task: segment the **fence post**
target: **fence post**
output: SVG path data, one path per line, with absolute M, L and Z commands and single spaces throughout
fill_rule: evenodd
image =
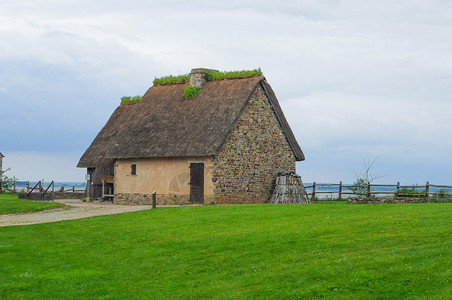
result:
M 339 186 L 339 200 L 342 200 L 342 181 L 340 181 Z
M 75 190 L 75 186 L 74 185 L 72 191 L 74 194 Z
M 315 194 L 316 186 L 315 188 L 316 183 L 314 181 L 313 183 L 313 187 L 312 191 L 311 200 L 315 200 Z
M 426 200 L 428 200 L 429 194 L 429 181 L 427 181 L 426 184 Z
M 370 182 L 368 182 L 367 187 L 367 196 L 369 199 L 371 194 L 370 193 Z
M 14 180 L 13 185 L 13 190 L 15 194 L 16 192 L 16 180 Z
M 29 181 L 27 181 L 27 194 L 29 191 Z
M 152 194 L 152 207 L 153 209 L 156 208 L 156 192 L 155 190 Z
M 399 197 L 400 187 L 400 182 L 397 182 L 397 183 L 396 197 Z

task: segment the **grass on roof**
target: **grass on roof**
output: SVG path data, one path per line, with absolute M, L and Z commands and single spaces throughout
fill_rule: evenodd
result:
M 185 86 L 184 93 L 184 97 L 187 99 L 193 98 L 199 95 L 200 91 L 200 88 L 198 87 L 192 86 L 188 84 L 188 85 Z
M 251 77 L 261 75 L 263 74 L 260 68 L 252 70 L 230 71 L 213 71 L 215 70 L 210 71 L 206 74 L 206 78 L 208 81 L 224 79 L 243 78 Z
M 190 75 L 189 74 L 185 74 L 183 75 L 179 75 L 175 76 L 171 75 L 158 78 L 155 78 L 153 82 L 154 85 L 164 85 L 173 84 L 184 83 L 189 80 Z
M 217 205 L 163 208 L 145 211 L 35 225 L 0 227 L 0 299 L 148 299 L 241 299 L 245 298 L 292 299 L 384 299 L 419 298 L 450 299 L 452 294 L 452 225 L 451 221 L 452 203 L 432 203 L 393 205 L 350 205 L 343 203 L 320 203 L 308 205 L 273 204 L 253 205 Z
M 208 81 L 224 79 L 243 78 L 251 77 L 263 74 L 260 68 L 252 70 L 230 71 L 216 71 L 212 70 L 206 74 L 206 80 Z M 153 82 L 154 85 L 159 85 L 178 84 L 187 82 L 190 78 L 190 74 L 185 74 L 183 75 L 179 75 L 175 76 L 171 75 L 158 78 L 155 78 Z
M 126 103 L 128 104 L 135 103 L 141 100 L 142 98 L 142 97 L 137 95 L 137 96 L 132 97 L 130 96 L 123 96 L 121 99 L 121 103 Z

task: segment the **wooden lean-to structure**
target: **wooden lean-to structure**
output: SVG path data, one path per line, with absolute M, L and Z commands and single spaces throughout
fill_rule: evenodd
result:
M 275 204 L 280 203 L 292 203 L 309 204 L 310 201 L 306 192 L 300 176 L 293 171 L 289 171 L 278 174 L 274 191 L 270 201 Z

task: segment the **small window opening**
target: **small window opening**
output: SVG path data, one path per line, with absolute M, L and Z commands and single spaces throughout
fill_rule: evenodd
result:
M 132 164 L 131 167 L 131 175 L 136 175 L 136 164 Z

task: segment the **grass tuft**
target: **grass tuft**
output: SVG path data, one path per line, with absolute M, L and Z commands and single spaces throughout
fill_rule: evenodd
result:
M 155 78 L 153 82 L 154 85 L 162 85 L 175 84 L 184 83 L 188 81 L 190 76 L 189 74 L 182 74 L 184 75 L 179 75 L 175 76 L 171 75 L 158 78 Z
M 225 79 L 244 78 L 258 76 L 263 74 L 260 68 L 252 70 L 232 71 L 211 71 L 206 74 L 206 80 L 208 81 Z
M 140 101 L 141 101 L 142 97 L 138 95 L 133 97 L 129 96 L 123 96 L 121 99 L 121 103 L 130 104 L 136 103 Z
M 184 97 L 187 99 L 193 98 L 199 95 L 200 93 L 200 88 L 194 86 L 188 85 L 186 85 L 184 91 Z

